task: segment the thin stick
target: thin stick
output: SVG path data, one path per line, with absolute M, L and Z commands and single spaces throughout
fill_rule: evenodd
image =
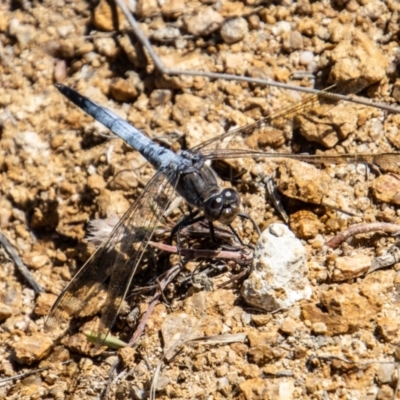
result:
M 346 230 L 341 232 L 336 236 L 329 240 L 325 245 L 335 249 L 341 245 L 344 241 L 353 236 L 359 234 L 372 232 L 377 231 L 381 231 L 393 234 L 400 233 L 400 225 L 396 224 L 375 222 L 377 223 L 363 224 L 359 224 L 351 226 L 350 228 Z
M 37 369 L 9 377 L 1 379 L 0 382 L 0 386 L 4 386 L 4 384 L 10 381 L 23 378 L 30 375 L 37 373 L 42 372 L 49 369 L 49 368 L 53 367 L 53 365 L 49 365 L 49 366 Z M 68 360 L 60 363 L 61 365 L 65 365 L 71 363 L 72 361 L 73 360 Z
M 242 261 L 251 261 L 253 257 L 252 251 L 247 254 L 243 252 L 216 250 L 191 249 L 187 249 L 181 248 L 179 249 L 175 246 L 150 241 L 149 244 L 154 247 L 167 252 L 175 254 L 180 254 L 192 259 L 199 258 L 215 258 L 232 259 Z
M 393 361 L 379 360 L 360 361 L 350 360 L 345 358 L 345 357 L 333 355 L 322 355 L 318 356 L 314 356 L 310 357 L 313 359 L 314 358 L 326 361 L 337 360 L 347 363 L 352 364 L 357 364 L 366 366 L 376 364 L 393 364 L 398 365 L 398 363 Z
M 16 266 L 19 271 L 36 293 L 44 292 L 44 289 L 37 283 L 32 275 L 28 269 L 24 264 L 18 255 L 17 255 L 5 236 L 0 231 L 0 245 L 2 245 L 5 250 Z
M 170 68 L 166 68 L 152 46 L 148 39 L 140 28 L 138 23 L 133 16 L 125 4 L 123 0 L 115 0 L 115 2 L 122 11 L 132 28 L 136 37 L 148 52 L 153 61 L 156 68 L 162 73 L 168 75 L 178 75 L 201 76 L 207 77 L 211 79 L 217 79 L 242 81 L 254 84 L 277 87 L 289 90 L 294 90 L 312 94 L 316 94 L 333 99 L 347 101 L 381 109 L 389 112 L 400 113 L 400 108 L 397 107 L 371 101 L 367 99 L 357 98 L 339 94 L 325 92 L 314 89 L 268 80 L 242 76 L 229 74 L 216 73 L 204 71 L 188 70 L 182 70 Z
M 155 294 L 139 324 L 131 339 L 128 344 L 131 348 L 137 341 L 141 335 L 145 327 L 150 316 L 154 309 L 157 304 L 162 292 L 165 288 L 178 274 L 181 268 L 179 265 L 177 265 L 168 270 L 164 277 L 160 280 L 159 285 Z

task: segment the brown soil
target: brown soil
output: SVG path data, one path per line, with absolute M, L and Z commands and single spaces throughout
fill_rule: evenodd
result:
M 152 138 L 176 151 L 185 146 L 190 147 L 235 125 L 245 125 L 302 99 L 298 92 L 224 80 L 213 81 L 203 77 L 168 77 L 158 74 L 119 13 L 113 13 L 107 2 L 21 0 L 1 2 L 0 16 L 0 228 L 46 293 L 36 296 L 4 252 L 0 251 L 0 379 L 23 375 L 1 383 L 0 399 L 96 399 L 103 393 L 110 399 L 147 399 L 155 368 L 161 365 L 156 387 L 157 399 L 396 399 L 399 376 L 400 343 L 399 264 L 365 275 L 372 261 L 386 252 L 397 240 L 379 230 L 349 239 L 336 250 L 327 249 L 323 243 L 352 224 L 379 222 L 400 223 L 398 165 L 366 171 L 362 164 L 318 167 L 288 161 L 278 167 L 276 185 L 285 196 L 283 204 L 290 217 L 289 226 L 306 247 L 312 298 L 273 314 L 251 308 L 242 300 L 239 281 L 217 288 L 241 269 L 233 262 L 218 262 L 225 267 L 222 273 L 213 273 L 205 285 L 182 283 L 182 279 L 169 286 L 134 349 L 94 351 L 82 333 L 90 326 L 90 317 L 72 322 L 71 329 L 57 339 L 42 331 L 50 305 L 95 249 L 86 239 L 89 220 L 125 213 L 154 173 L 154 169 L 138 154 L 66 100 L 53 85 L 57 82 L 71 86 L 100 104 L 109 107 Z M 232 2 L 227 1 L 138 0 L 137 13 L 142 28 L 167 67 L 205 70 L 263 78 L 320 88 L 359 75 L 374 84 L 361 95 L 383 103 L 396 103 L 400 96 L 399 2 L 387 0 L 278 1 L 267 5 L 260 1 Z M 334 118 L 303 126 L 303 137 L 287 131 L 273 133 L 266 145 L 278 151 L 328 151 L 336 153 L 395 153 L 400 148 L 398 115 L 345 102 L 330 113 Z M 266 197 L 262 176 L 277 170 L 275 161 L 237 161 L 245 172 L 237 186 L 244 208 L 263 229 L 280 218 Z M 127 342 L 136 325 L 135 309 L 140 317 L 146 311 L 151 295 L 129 296 L 111 333 Z M 173 358 L 166 352 L 189 337 L 245 333 L 245 341 L 218 344 L 188 343 Z M 255 243 L 257 236 L 250 221 L 237 221 L 235 227 L 245 241 Z M 149 256 L 142 269 L 141 286 L 159 271 L 158 259 Z M 186 265 L 181 277 L 196 269 L 197 261 Z M 181 216 L 182 205 L 170 215 L 171 224 Z M 332 204 L 353 213 L 353 217 L 327 207 Z M 110 370 L 119 361 L 114 374 L 109 380 Z M 306 174 L 314 178 L 303 184 Z M 297 190 L 301 182 L 307 190 Z M 327 125 L 341 128 L 324 130 Z

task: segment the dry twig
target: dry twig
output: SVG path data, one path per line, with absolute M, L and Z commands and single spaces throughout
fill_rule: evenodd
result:
M 358 234 L 367 233 L 378 231 L 381 231 L 392 234 L 396 234 L 400 232 L 400 225 L 396 224 L 376 222 L 377 223 L 363 224 L 357 224 L 352 226 L 348 229 L 341 232 L 336 236 L 329 240 L 325 245 L 334 249 L 338 248 L 342 243 L 348 239 L 348 238 Z
M 247 262 L 252 260 L 253 256 L 252 252 L 246 253 L 242 251 L 235 251 L 213 250 L 196 249 L 188 248 L 179 248 L 175 246 L 150 241 L 149 244 L 154 247 L 167 252 L 175 254 L 179 254 L 186 257 L 191 259 L 202 258 L 213 258 L 230 259 L 234 260 L 238 262 Z
M 37 373 L 45 371 L 53 367 L 53 365 L 49 365 L 49 366 L 37 369 L 16 375 L 14 375 L 10 377 L 4 378 L 0 380 L 0 387 L 5 385 L 7 382 L 15 380 L 24 378 L 27 376 Z M 72 362 L 72 360 L 66 360 L 68 361 L 61 362 L 60 365 L 66 365 Z
M 173 280 L 178 274 L 181 269 L 180 265 L 176 265 L 167 271 L 164 275 L 159 281 L 159 285 L 154 296 L 147 309 L 142 319 L 127 346 L 133 346 L 137 341 L 141 335 L 145 327 L 150 316 L 158 302 L 159 299 L 162 294 L 162 292 L 169 283 L 173 281 Z
M 18 256 L 5 236 L 0 232 L 0 245 L 3 247 L 14 263 L 19 271 L 35 292 L 38 293 L 44 292 L 44 289 L 37 283 L 32 275 L 28 269 L 24 264 L 19 256 Z

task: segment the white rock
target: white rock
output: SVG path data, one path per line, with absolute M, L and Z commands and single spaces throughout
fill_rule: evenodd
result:
M 377 378 L 379 382 L 383 384 L 386 383 L 391 383 L 393 380 L 393 375 L 395 371 L 395 365 L 394 363 L 392 364 L 382 364 L 377 366 L 376 375 Z
M 290 23 L 286 21 L 280 21 L 274 25 L 271 30 L 272 34 L 277 37 L 278 36 L 282 35 L 283 33 L 291 31 L 292 28 L 291 27 Z
M 118 52 L 118 48 L 117 47 L 114 39 L 110 37 L 100 37 L 94 40 L 94 45 L 98 53 L 107 57 L 114 57 L 116 56 Z
M 21 24 L 18 19 L 15 18 L 10 21 L 8 29 L 10 35 L 15 36 L 17 40 L 20 44 L 24 46 L 33 41 L 37 33 L 37 30 L 34 26 Z
M 307 299 L 311 297 L 312 291 L 308 277 L 308 269 L 306 261 L 306 251 L 300 240 L 290 231 L 286 225 L 276 223 L 269 226 L 262 234 L 257 244 L 254 254 L 253 265 L 253 269 L 249 277 L 244 283 L 242 289 L 242 295 L 246 302 L 251 305 L 269 311 L 273 311 L 282 308 L 288 308 L 301 299 Z
M 300 54 L 300 61 L 299 59 L 300 64 L 305 65 L 307 65 L 311 63 L 314 59 L 314 53 L 310 51 L 302 51 Z
M 159 41 L 174 40 L 180 37 L 181 34 L 179 29 L 171 26 L 168 26 L 157 29 L 152 35 L 152 39 Z
M 60 37 L 62 38 L 66 38 L 73 33 L 74 33 L 75 29 L 75 28 L 73 24 L 66 21 L 62 21 L 57 27 L 57 31 Z
M 237 17 L 239 18 L 227 19 L 224 23 L 220 31 L 221 36 L 224 42 L 228 44 L 232 44 L 237 42 L 243 39 L 248 32 L 248 24 L 246 20 L 241 17 Z

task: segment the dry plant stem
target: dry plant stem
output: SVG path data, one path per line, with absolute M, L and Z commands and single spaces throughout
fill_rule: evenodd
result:
M 326 361 L 337 360 L 351 364 L 357 364 L 366 366 L 374 364 L 394 364 L 398 365 L 398 363 L 393 361 L 380 360 L 360 361 L 349 360 L 344 357 L 340 356 L 332 355 L 323 355 L 319 356 L 314 356 L 310 359 L 315 358 Z
M 159 299 L 162 294 L 162 292 L 169 283 L 173 281 L 173 280 L 178 274 L 181 268 L 179 264 L 169 269 L 162 279 L 159 280 L 159 286 L 152 300 L 149 305 L 147 310 L 128 344 L 131 347 L 136 344 L 137 341 L 141 335 L 154 308 L 158 302 Z
M 209 72 L 205 71 L 187 70 L 180 70 L 168 68 L 165 67 L 145 35 L 140 28 L 137 22 L 125 4 L 123 0 L 115 0 L 116 5 L 120 8 L 128 21 L 136 37 L 148 52 L 153 61 L 155 66 L 159 72 L 168 75 L 179 75 L 202 76 L 212 79 L 217 79 L 241 81 L 266 86 L 273 86 L 288 90 L 294 90 L 312 94 L 319 94 L 322 96 L 332 99 L 347 101 L 373 107 L 381 109 L 389 112 L 400 113 L 400 108 L 360 98 L 358 98 L 332 93 L 325 92 L 314 89 L 287 84 L 270 80 L 260 79 L 236 75 Z
M 15 264 L 17 268 L 22 275 L 36 293 L 44 292 L 44 289 L 37 283 L 28 269 L 24 264 L 18 255 L 17 255 L 5 236 L 0 232 L 0 245 L 2 245 L 5 250 Z
M 359 224 L 351 226 L 350 228 L 346 230 L 341 232 L 336 236 L 329 240 L 325 245 L 334 249 L 338 248 L 342 243 L 350 237 L 358 234 L 374 232 L 375 231 L 381 231 L 392 234 L 400 233 L 400 225 L 396 224 L 375 222 L 377 223 L 363 224 Z
M 106 386 L 100 396 L 100 400 L 104 400 L 109 398 L 109 393 L 111 388 L 111 384 L 112 384 L 114 380 L 113 376 L 116 375 L 116 369 L 120 363 L 121 362 L 120 359 L 117 359 L 111 366 L 108 376 L 107 382 Z
M 54 366 L 52 365 L 50 366 L 49 366 L 37 369 L 23 373 L 9 377 L 5 378 L 0 380 L 0 387 L 5 385 L 7 382 L 12 381 L 17 379 L 21 379 L 33 374 L 42 372 L 47 370 Z M 66 360 L 68 361 L 61 362 L 60 365 L 66 365 L 72 362 L 72 360 Z
M 161 250 L 175 254 L 180 254 L 184 256 L 192 259 L 201 258 L 212 258 L 233 259 L 239 261 L 251 261 L 253 257 L 252 251 L 247 254 L 243 252 L 228 251 L 218 250 L 208 250 L 186 249 L 179 249 L 175 246 L 168 245 L 151 241 L 148 243 L 152 246 Z

